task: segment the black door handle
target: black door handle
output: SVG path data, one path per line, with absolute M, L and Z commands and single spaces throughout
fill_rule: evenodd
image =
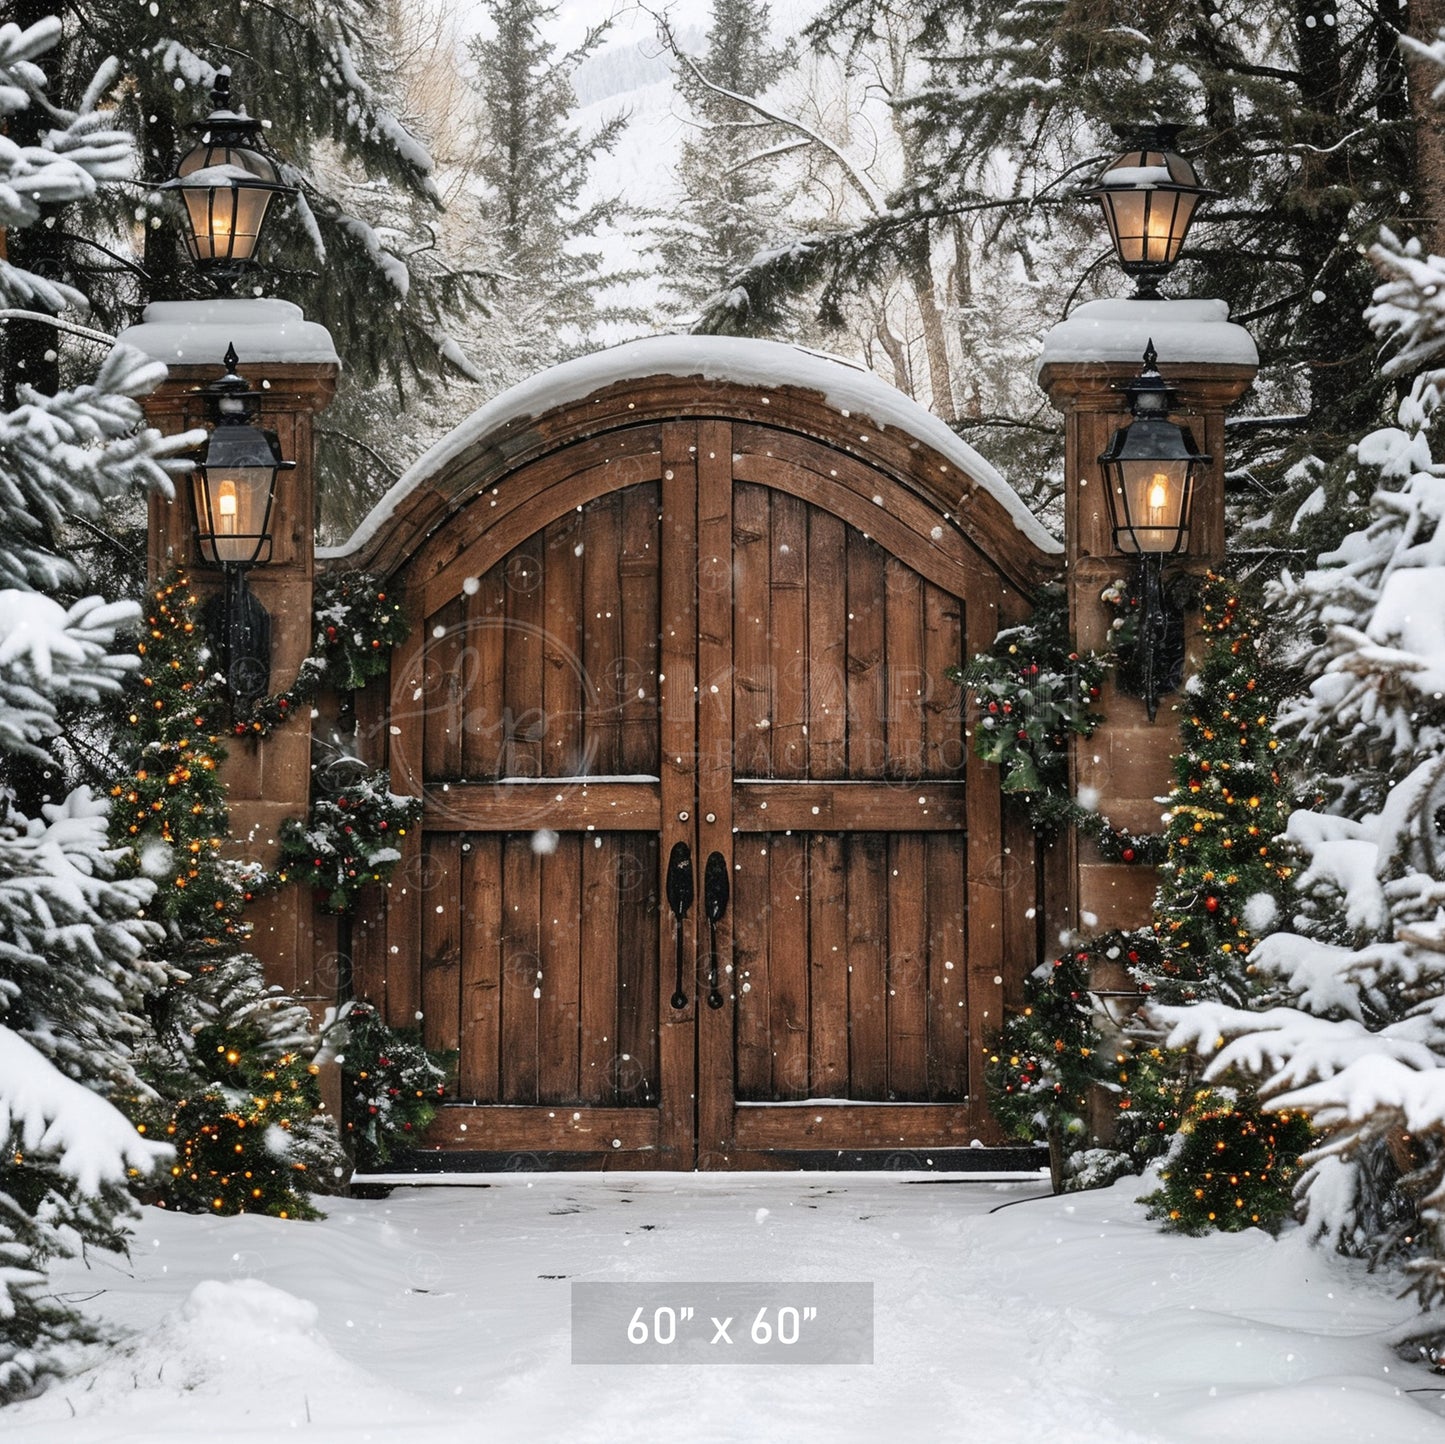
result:
M 681 1010 L 687 1007 L 687 998 L 683 988 L 684 964 L 684 919 L 694 900 L 694 882 L 690 850 L 686 842 L 678 842 L 672 848 L 667 869 L 666 888 L 668 903 L 675 919 L 676 947 L 676 987 L 670 1003 L 674 1009 Z
M 704 873 L 704 906 L 710 932 L 708 977 L 709 981 L 708 1007 L 719 1010 L 725 1003 L 718 986 L 717 925 L 725 914 L 730 895 L 730 884 L 726 859 L 716 850 L 709 855 Z

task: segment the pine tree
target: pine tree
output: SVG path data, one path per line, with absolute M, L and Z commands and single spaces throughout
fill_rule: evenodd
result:
M 186 260 L 180 241 L 183 206 L 158 188 L 197 139 L 190 129 L 206 119 L 218 73 L 230 69 L 235 102 L 269 122 L 265 139 L 300 196 L 269 221 L 262 267 L 246 285 L 286 296 L 331 331 L 344 364 L 340 399 L 322 432 L 317 474 L 321 490 L 359 490 L 355 513 L 386 489 L 374 466 L 358 466 L 366 424 L 443 379 L 472 374 L 456 339 L 482 304 L 490 277 L 468 270 L 439 249 L 436 232 L 440 196 L 427 147 L 398 114 L 386 37 L 386 0 L 303 0 L 282 6 L 225 0 L 216 5 L 149 7 L 122 0 L 68 8 L 51 98 L 81 108 L 84 88 L 103 62 L 120 124 L 138 138 L 138 161 L 124 186 L 86 197 L 69 224 L 37 227 L 9 239 L 16 263 L 85 291 L 98 324 L 114 332 L 148 301 L 210 295 L 211 287 Z M 3 370 L 51 392 L 64 380 L 43 326 L 20 326 L 7 330 Z M 22 0 L 19 9 L 44 14 L 43 0 Z M 45 311 L 61 309 L 54 297 L 40 297 Z
M 146 1174 L 168 1151 L 139 1138 L 105 1095 L 139 1087 L 130 1047 L 141 1031 L 140 1008 L 156 977 L 145 956 L 154 929 L 137 915 L 153 890 L 145 879 L 121 880 L 106 834 L 106 806 L 83 787 L 23 811 L 17 797 L 16 776 L 59 775 L 52 747 L 58 706 L 70 700 L 93 706 L 118 691 L 131 664 L 112 650 L 136 609 L 86 594 L 87 577 L 58 547 L 67 518 L 94 522 L 129 495 L 170 487 L 164 460 L 178 445 L 145 428 L 137 398 L 157 383 L 163 369 L 116 347 L 90 381 L 46 395 L 16 383 L 13 404 L 0 414 L 0 1400 L 29 1391 L 59 1367 L 58 1346 L 92 1332 L 65 1303 L 42 1293 L 46 1263 L 90 1247 L 123 1248 L 127 1177 Z M 17 123 L 0 146 L 0 229 L 15 238 L 60 206 L 124 180 L 133 161 L 131 139 L 95 106 L 99 82 L 82 109 L 67 112 L 46 101 L 40 60 L 59 40 L 59 22 L 45 18 L 29 26 L 0 25 L 0 117 L 43 111 L 44 135 L 34 144 L 16 143 L 27 127 Z M 55 314 L 83 301 L 73 288 L 17 267 L 0 252 L 0 299 Z M 62 321 L 48 328 L 52 348 L 67 334 Z
M 1161 864 L 1154 925 L 1160 947 L 1152 964 L 1132 970 L 1154 999 L 1167 1005 L 1209 999 L 1247 1006 L 1260 990 L 1246 960 L 1258 941 L 1276 927 L 1292 889 L 1293 863 L 1277 839 L 1287 823 L 1292 796 L 1275 710 L 1283 675 L 1271 657 L 1263 620 L 1233 579 L 1211 574 L 1203 584 L 1199 610 L 1204 654 L 1181 702 L 1182 749 L 1175 762 L 1175 783 L 1166 803 L 1167 859 Z M 1191 1232 L 1278 1226 L 1292 1212 L 1292 1185 L 1311 1131 L 1301 1114 L 1266 1112 L 1247 1077 L 1200 1087 L 1192 1058 L 1166 1054 L 1176 1083 L 1161 1119 L 1174 1135 L 1161 1166 L 1162 1187 L 1146 1200 L 1169 1227 Z
M 1408 13 L 1392 5 L 1336 7 L 1309 0 L 1200 7 L 1077 6 L 1051 0 L 835 0 L 806 32 L 814 43 L 853 54 L 886 24 L 909 23 L 915 51 L 929 57 L 929 76 L 895 99 L 915 140 L 921 163 L 882 212 L 850 227 L 766 252 L 729 282 L 759 312 L 816 287 L 826 296 L 856 292 L 917 235 L 934 234 L 947 219 L 985 223 L 988 249 L 1011 249 L 1027 285 L 1061 266 L 1080 277 L 1079 289 L 1119 289 L 1102 226 L 1077 194 L 1122 147 L 1110 127 L 1162 119 L 1186 123 L 1184 147 L 1222 197 L 1195 231 L 1175 288 L 1178 294 L 1222 296 L 1256 335 L 1264 361 L 1255 403 L 1269 415 L 1291 414 L 1288 427 L 1243 427 L 1234 434 L 1254 457 L 1313 451 L 1328 458 L 1375 418 L 1384 393 L 1359 313 L 1371 281 L 1360 251 L 1383 221 L 1436 209 L 1440 198 L 1422 193 L 1406 122 L 1412 99 L 1396 30 Z M 1074 267 L 1069 259 L 1084 237 L 1092 238 L 1093 262 Z M 726 330 L 728 312 L 716 305 L 706 323 Z
M 762 157 L 786 139 L 786 130 L 762 122 L 754 111 L 730 97 L 760 98 L 782 77 L 791 60 L 789 49 L 770 44 L 770 6 L 760 0 L 714 0 L 704 55 L 700 59 L 680 58 L 678 89 L 695 116 L 698 134 L 683 145 L 677 172 L 683 195 L 661 232 L 658 251 L 675 312 L 689 316 L 720 293 L 777 231 L 782 205 Z M 740 329 L 750 330 L 745 318 Z
M 1271 599 L 1285 629 L 1302 640 L 1301 675 L 1312 681 L 1281 713 L 1281 725 L 1297 737 L 1311 805 L 1292 814 L 1285 833 L 1298 854 L 1297 898 L 1287 925 L 1262 940 L 1250 955 L 1250 965 L 1267 989 L 1259 1011 L 1208 1003 L 1171 1013 L 1175 1040 L 1212 1056 L 1211 1076 L 1232 1070 L 1257 1077 L 1272 1109 L 1305 1112 L 1322 1135 L 1300 1184 L 1308 1226 L 1338 1246 L 1376 1258 L 1406 1257 L 1426 1304 L 1445 1296 L 1445 817 L 1445 640 L 1445 540 L 1439 500 L 1445 469 L 1431 449 L 1445 371 L 1415 373 L 1395 426 L 1372 430 L 1352 450 L 1359 486 L 1374 486 L 1369 521 L 1299 577 L 1285 576 Z M 1406 375 L 1440 356 L 1436 295 L 1445 283 L 1445 261 L 1388 238 L 1372 254 L 1385 276 L 1368 319 L 1377 330 L 1402 342 L 1389 369 Z
M 1282 745 L 1274 722 L 1280 673 L 1271 663 L 1262 620 L 1230 578 L 1212 575 L 1204 582 L 1199 609 L 1204 654 L 1180 701 L 1182 748 L 1175 762 L 1175 785 L 1167 801 L 1166 849 L 1155 912 L 1163 959 L 1159 976 L 1149 979 L 1156 996 L 1165 1003 L 1207 998 L 1243 1003 L 1255 992 L 1245 961 L 1258 939 L 1273 929 L 1292 883 L 1293 865 L 1276 841 L 1287 823 L 1293 793 L 1282 769 Z
M 318 1043 L 306 1008 L 264 982 L 260 962 L 247 951 L 243 909 L 259 879 L 257 869 L 225 857 L 229 810 L 220 773 L 224 701 L 196 615 L 197 600 L 183 574 L 162 580 L 150 599 L 135 681 L 120 736 L 122 777 L 113 787 L 113 838 L 128 856 L 130 872 L 152 879 L 157 891 L 145 914 L 164 931 L 151 955 L 164 960 L 169 982 L 150 1003 L 150 1033 L 139 1060 L 143 1086 L 130 1096 L 139 1130 L 170 1142 L 177 1152 L 169 1174 L 142 1189 L 148 1201 L 184 1210 L 220 1213 L 263 1212 L 282 1217 L 316 1217 L 307 1194 L 331 1188 L 340 1163 L 334 1124 L 321 1114 L 313 1057 Z
M 603 40 L 609 23 L 593 27 L 573 50 L 562 53 L 542 33 L 558 9 L 546 0 L 487 0 L 483 8 L 496 33 L 469 42 L 479 105 L 475 197 L 462 203 L 475 208 L 476 232 L 482 243 L 479 264 L 502 275 L 474 362 L 484 380 L 495 390 L 596 345 L 598 326 L 615 315 L 599 302 L 598 292 L 622 277 L 604 275 L 602 254 L 577 243 L 622 220 L 623 204 L 615 195 L 584 201 L 596 162 L 613 148 L 627 122 L 626 114 L 615 115 L 586 137 L 568 119 L 577 104 L 570 77 Z

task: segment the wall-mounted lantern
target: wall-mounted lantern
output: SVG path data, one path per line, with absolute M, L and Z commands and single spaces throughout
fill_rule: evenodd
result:
M 1126 150 L 1111 160 L 1095 186 L 1086 193 L 1100 202 L 1121 269 L 1136 282 L 1135 299 L 1158 299 L 1158 283 L 1176 264 L 1200 202 L 1217 194 L 1203 187 L 1192 164 L 1173 149 L 1181 125 L 1160 124 L 1135 132 Z
M 213 428 L 195 470 L 193 487 L 198 555 L 204 564 L 223 570 L 224 592 L 209 608 L 207 617 L 236 718 L 241 716 L 270 688 L 270 617 L 248 589 L 247 571 L 272 560 L 272 538 L 269 528 L 278 471 L 293 469 L 297 463 L 283 459 L 276 434 L 255 425 L 261 398 L 237 373 L 238 357 L 232 345 L 224 356 L 225 373 L 201 391 Z
M 1140 606 L 1138 630 L 1123 676 L 1146 704 L 1150 721 L 1156 717 L 1159 695 L 1175 686 L 1183 663 L 1182 613 L 1166 594 L 1162 581 L 1164 558 L 1186 549 L 1197 475 L 1213 458 L 1200 452 L 1189 429 L 1168 419 L 1176 396 L 1157 370 L 1157 356 L 1151 339 L 1146 350 L 1142 372 L 1124 387 L 1133 419 L 1116 431 L 1098 460 L 1102 471 L 1116 550 L 1137 560 L 1134 587 Z
M 214 109 L 206 120 L 189 128 L 200 136 L 199 142 L 179 163 L 177 176 L 161 187 L 179 192 L 185 204 L 188 224 L 183 236 L 197 270 L 213 279 L 220 294 L 229 294 L 242 275 L 255 263 L 259 243 L 276 197 L 296 194 L 296 188 L 281 183 L 276 165 L 262 150 L 260 140 L 261 122 L 234 108 L 230 90 L 230 71 L 223 68 L 217 75 L 212 95 Z

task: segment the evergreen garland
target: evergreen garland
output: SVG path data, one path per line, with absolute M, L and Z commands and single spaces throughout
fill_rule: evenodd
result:
M 283 884 L 293 876 L 308 882 L 321 895 L 328 910 L 339 915 L 351 912 L 362 889 L 372 882 L 384 881 L 401 859 L 400 842 L 421 814 L 422 799 L 390 793 L 389 775 L 384 769 L 356 779 L 334 797 L 320 796 L 313 798 L 306 823 L 287 818 L 280 830 L 281 851 L 275 880 Z
M 988 1080 L 993 1114 L 1013 1138 L 1029 1141 L 1052 1135 L 1062 1138 L 1086 1133 L 1090 1095 L 1098 1076 L 1097 1058 L 1101 1042 L 1089 994 L 1089 952 L 1083 949 L 1063 955 L 1031 973 L 1025 984 L 1025 1006 L 1007 1021 L 995 1050 L 989 1056 Z
M 1081 655 L 1070 646 L 1067 598 L 1061 586 L 1043 588 L 1033 612 L 1026 623 L 1000 631 L 989 651 L 976 655 L 965 669 L 950 669 L 949 677 L 971 690 L 978 712 L 973 751 L 981 760 L 1000 766 L 1002 791 L 1020 798 L 1036 831 L 1051 832 L 1081 813 L 1068 790 L 1068 744 L 1070 735 L 1089 737 L 1104 718 L 1094 709 L 1107 668 L 1106 660 L 1092 653 Z
M 454 1054 L 435 1053 L 425 1048 L 416 1029 L 403 1031 L 389 1027 L 370 1003 L 357 1001 L 347 1005 L 337 1019 L 347 1038 L 338 1059 L 343 1069 L 345 1137 L 359 1171 L 371 1171 L 390 1162 L 398 1151 L 414 1147 L 434 1117 L 446 1090 L 446 1080 Z
M 315 628 L 311 655 L 305 658 L 291 687 L 257 704 L 246 717 L 234 720 L 233 729 L 237 736 L 264 736 L 287 721 L 301 707 L 309 706 L 326 686 L 341 692 L 359 690 L 389 670 L 391 649 L 407 637 L 409 629 L 403 608 L 384 583 L 364 572 L 325 574 L 316 581 L 313 608 Z
M 1096 708 L 1106 674 L 1117 662 L 1116 653 L 1078 653 L 1070 643 L 1066 594 L 1060 586 L 1043 587 L 1028 622 L 999 632 L 990 650 L 977 654 L 965 669 L 950 669 L 947 676 L 971 690 L 979 718 L 973 732 L 973 751 L 981 760 L 1001 767 L 1001 790 L 1022 802 L 1034 831 L 1049 837 L 1068 824 L 1092 839 L 1105 860 L 1150 866 L 1163 860 L 1166 851 L 1163 837 L 1114 827 L 1106 817 L 1081 805 L 1069 791 L 1068 746 L 1071 735 L 1088 738 L 1105 718 Z

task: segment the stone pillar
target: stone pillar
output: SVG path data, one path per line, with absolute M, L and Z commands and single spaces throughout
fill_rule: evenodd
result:
M 305 320 L 299 308 L 285 301 L 218 299 L 200 302 L 160 302 L 147 306 L 142 322 L 122 333 L 119 340 L 168 365 L 168 379 L 143 402 L 149 422 L 168 435 L 202 425 L 206 419 L 199 390 L 223 373 L 221 359 L 229 343 L 237 348 L 239 374 L 264 397 L 258 424 L 276 430 L 284 458 L 297 462 L 295 470 L 279 474 L 271 519 L 273 558 L 249 573 L 249 585 L 272 619 L 271 691 L 289 687 L 311 646 L 315 508 L 313 418 L 332 401 L 340 366 L 328 331 Z M 228 786 L 234 844 L 239 855 L 269 866 L 277 855 L 277 831 L 283 818 L 305 815 L 309 800 L 311 735 L 308 709 L 264 739 L 230 738 L 224 774 Z M 334 1003 L 334 979 L 315 979 L 311 898 L 292 886 L 251 906 L 247 916 L 254 926 L 253 950 L 264 964 L 267 980 L 310 1004 L 315 1014 Z M 199 562 L 189 478 L 178 478 L 175 499 L 150 498 L 147 562 L 152 580 L 176 566 L 185 566 L 200 596 L 220 590 L 220 573 Z
M 1086 303 L 1047 334 L 1038 382 L 1065 420 L 1066 584 L 1075 642 L 1080 649 L 1103 649 L 1113 615 L 1099 597 L 1113 579 L 1126 576 L 1131 563 L 1116 552 L 1098 459 L 1115 428 L 1130 420 L 1121 385 L 1139 373 L 1147 342 L 1154 340 L 1160 371 L 1179 396 L 1176 420 L 1189 425 L 1201 449 L 1214 459 L 1195 491 L 1188 551 L 1172 563 L 1176 569 L 1202 573 L 1223 561 L 1224 549 L 1225 413 L 1249 388 L 1259 361 L 1249 333 L 1229 321 L 1227 307 L 1220 301 L 1106 300 Z M 1096 793 L 1100 810 L 1114 826 L 1154 834 L 1162 830 L 1160 797 L 1172 786 L 1172 760 L 1180 748 L 1176 693 L 1164 696 L 1152 725 L 1142 701 L 1119 692 L 1107 682 L 1099 707 L 1107 719 L 1090 739 L 1074 739 L 1072 773 L 1076 788 Z M 1155 868 L 1104 860 L 1092 840 L 1079 839 L 1074 865 L 1074 919 L 1087 933 L 1148 923 L 1157 880 Z

